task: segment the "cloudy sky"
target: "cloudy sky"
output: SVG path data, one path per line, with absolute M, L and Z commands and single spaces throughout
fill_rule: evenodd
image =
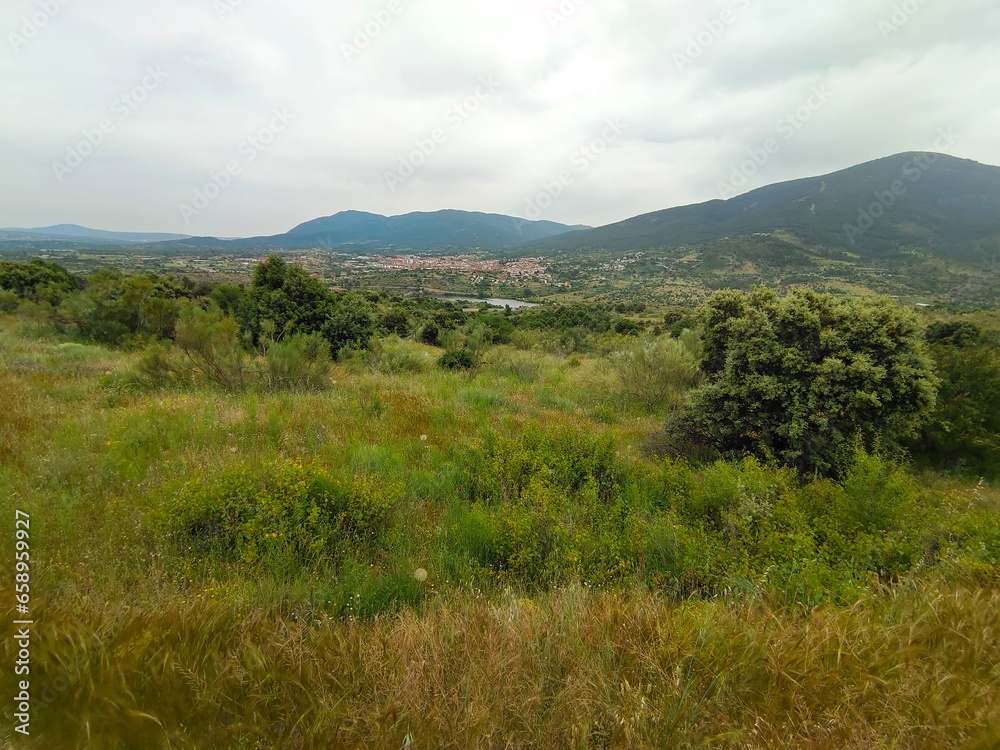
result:
M 289 0 L 281 4 L 262 0 L 1 0 L 0 28 L 0 227 L 76 223 L 104 229 L 240 236 L 280 233 L 303 221 L 350 208 L 386 214 L 454 207 L 597 226 L 663 208 L 723 197 L 773 182 L 820 174 L 902 151 L 934 149 L 1000 166 L 1000 4 L 993 0 L 842 0 L 826 3 L 785 0 L 369 0 Z

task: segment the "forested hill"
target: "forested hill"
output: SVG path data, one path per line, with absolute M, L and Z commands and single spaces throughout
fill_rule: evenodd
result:
M 863 257 L 880 257 L 904 248 L 918 248 L 944 260 L 969 260 L 1000 249 L 1000 168 L 941 154 L 909 152 L 888 157 L 823 176 L 801 179 L 760 188 L 736 197 L 654 212 L 592 230 L 573 232 L 531 244 L 531 251 L 599 251 L 624 252 L 704 244 L 727 238 L 762 233 L 780 233 L 803 245 L 842 249 Z
M 186 246 L 230 249 L 249 248 L 298 249 L 323 248 L 361 252 L 396 251 L 437 251 L 502 250 L 519 246 L 580 228 L 547 221 L 531 221 L 504 215 L 451 210 L 417 212 L 391 217 L 359 211 L 346 211 L 300 224 L 285 234 L 228 241 L 211 238 L 196 238 L 171 244 L 180 247 Z

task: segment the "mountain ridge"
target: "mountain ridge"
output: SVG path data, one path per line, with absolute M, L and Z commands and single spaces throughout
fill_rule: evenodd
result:
M 973 251 L 976 243 L 1000 240 L 1000 168 L 932 152 L 905 152 L 826 174 L 767 185 L 726 200 L 719 199 L 651 212 L 608 225 L 531 243 L 527 250 L 568 251 L 637 251 L 701 244 L 735 236 L 787 232 L 806 245 L 822 246 L 873 256 L 911 246 L 961 255 Z
M 60 224 L 52 226 L 35 228 L 0 228 L 0 239 L 26 239 L 34 241 L 40 239 L 67 240 L 95 240 L 116 243 L 135 244 L 186 239 L 191 235 L 172 233 L 129 232 L 110 231 L 94 229 L 74 224 Z
M 206 237 L 196 237 L 165 244 L 180 246 L 213 247 L 239 249 L 261 248 L 284 249 L 311 249 L 381 251 L 500 251 L 520 247 L 528 243 L 581 228 L 549 221 L 534 221 L 498 214 L 445 209 L 432 212 L 415 212 L 390 216 L 354 210 L 347 210 L 301 223 L 284 234 L 228 240 Z
M 1000 254 L 1000 168 L 934 152 L 904 152 L 821 175 L 774 183 L 733 197 L 658 210 L 595 228 L 453 209 L 388 216 L 351 209 L 300 223 L 283 234 L 233 239 L 162 234 L 105 232 L 69 224 L 30 230 L 0 230 L 0 247 L 16 246 L 20 242 L 61 241 L 134 245 L 166 251 L 297 250 L 314 249 L 354 253 L 423 252 L 501 252 L 512 255 L 633 252 L 705 245 L 735 237 L 774 236 L 806 250 L 813 248 L 864 258 L 883 258 L 912 248 L 945 260 L 962 260 L 986 253 Z

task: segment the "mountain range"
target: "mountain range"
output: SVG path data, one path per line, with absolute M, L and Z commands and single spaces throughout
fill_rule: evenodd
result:
M 621 253 L 705 245 L 733 238 L 769 236 L 804 251 L 819 248 L 855 258 L 879 258 L 914 249 L 932 257 L 957 260 L 1000 251 L 1000 168 L 942 154 L 907 152 L 824 175 L 770 185 L 727 200 L 716 200 L 658 211 L 597 228 L 528 220 L 502 215 L 452 210 L 412 213 L 391 217 L 350 210 L 305 222 L 280 235 L 229 240 L 185 235 L 107 232 L 67 224 L 38 229 L 0 229 L 0 248 L 37 247 L 39 242 L 116 245 L 129 244 L 169 252 L 286 249 L 322 249 L 351 253 L 484 251 L 511 254 Z
M 73 224 L 62 224 L 48 227 L 27 229 L 17 228 L 0 229 L 0 240 L 33 242 L 42 241 L 95 242 L 110 244 L 127 244 L 152 243 L 185 239 L 190 235 L 163 233 L 136 233 L 96 230 Z
M 212 238 L 191 238 L 170 243 L 176 247 L 247 249 L 271 248 L 278 249 L 326 249 L 344 252 L 429 251 L 500 251 L 519 247 L 564 233 L 589 227 L 566 225 L 548 221 L 532 221 L 503 215 L 451 210 L 432 212 L 417 212 L 391 217 L 371 213 L 350 210 L 306 222 L 281 235 L 222 241 Z

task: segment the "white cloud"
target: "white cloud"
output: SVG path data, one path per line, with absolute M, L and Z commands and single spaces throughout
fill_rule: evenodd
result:
M 938 128 L 950 127 L 962 135 L 955 154 L 1000 165 L 1000 102 L 995 98 L 1000 56 L 991 34 L 1000 20 L 995 0 L 971 0 L 958 6 L 915 0 L 873 3 L 856 0 L 819 6 L 786 0 L 543 0 L 375 0 L 335 3 L 295 0 L 281 5 L 245 0 L 221 15 L 214 0 L 124 4 L 105 0 L 70 0 L 26 43 L 10 43 L 40 6 L 37 1 L 21 0 L 0 18 L 0 225 L 41 225 L 68 221 L 111 229 L 181 231 L 231 236 L 282 232 L 300 221 L 350 208 L 390 214 L 449 207 L 523 214 L 528 200 L 566 169 L 579 149 L 600 136 L 607 118 L 619 118 L 629 127 L 567 185 L 542 218 L 600 225 L 652 210 L 718 197 L 717 186 L 745 154 L 774 133 L 779 119 L 801 107 L 814 87 L 827 86 L 833 94 L 755 174 L 746 188 L 816 174 L 905 150 L 931 148 Z M 242 142 L 267 124 L 274 107 L 287 107 L 296 120 L 248 164 L 211 206 L 185 225 L 177 206 L 238 154 Z M 51 167 L 157 64 L 170 74 L 61 184 Z M 501 84 L 397 190 L 388 190 L 384 174 L 475 91 L 482 76 L 492 76 Z M 699 55 L 679 70 L 676 53 L 687 54 L 693 39 Z M 915 11 L 893 17 L 895 5 Z

